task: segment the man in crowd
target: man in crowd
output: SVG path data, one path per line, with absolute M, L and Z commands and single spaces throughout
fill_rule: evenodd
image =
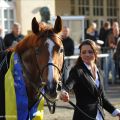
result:
M 24 35 L 21 34 L 21 27 L 19 23 L 14 23 L 12 28 L 12 32 L 8 34 L 5 35 L 4 39 L 5 47 L 6 49 L 10 47 L 15 45 L 16 44 L 22 39 L 24 38 Z
M 65 26 L 64 28 L 63 26 L 62 35 L 62 41 L 63 43 L 65 56 L 70 56 L 74 54 L 74 42 L 70 36 L 70 29 L 69 28 Z M 68 66 L 70 68 L 72 63 L 70 62 L 73 62 L 69 60 L 71 59 L 66 59 L 65 61 L 65 65 L 68 69 Z M 69 70 L 66 71 L 65 69 L 63 77 L 63 81 L 64 83 L 64 79 L 65 81 L 68 76 Z
M 70 36 L 70 29 L 69 28 L 65 26 L 63 29 L 62 34 L 62 39 L 64 40 L 62 40 L 64 48 L 65 56 L 70 56 L 74 54 L 74 42 Z

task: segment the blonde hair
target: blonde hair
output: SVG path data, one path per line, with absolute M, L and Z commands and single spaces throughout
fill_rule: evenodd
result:
M 91 24 L 87 30 L 87 33 L 91 33 L 94 32 L 97 26 L 95 22 L 91 23 Z

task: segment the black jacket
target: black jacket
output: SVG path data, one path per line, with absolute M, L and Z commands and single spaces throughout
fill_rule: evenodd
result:
M 14 41 L 18 42 L 24 38 L 24 35 L 21 34 L 16 37 L 16 35 L 15 37 L 13 33 L 8 33 L 10 34 L 6 34 L 4 38 L 4 40 L 5 48 L 9 48 L 13 43 Z
M 5 93 L 4 89 L 5 91 L 4 86 L 4 81 L 5 75 L 8 69 L 9 64 L 8 66 L 9 61 L 8 61 L 10 57 L 10 53 L 8 53 L 5 51 L 1 51 L 0 54 L 0 66 L 1 64 L 0 69 L 0 116 L 4 116 L 5 114 Z M 5 120 L 5 118 L 1 118 L 0 120 Z
M 66 38 L 62 40 L 64 48 L 65 54 L 65 56 L 70 56 L 74 54 L 74 41 L 69 37 Z
M 66 82 L 66 90 L 69 90 L 73 88 L 75 94 L 76 100 L 76 105 L 89 116 L 95 118 L 96 118 L 97 113 L 97 109 L 99 109 L 100 110 L 103 117 L 104 118 L 103 110 L 102 108 L 106 109 L 108 112 L 112 113 L 115 109 L 111 103 L 105 98 L 103 88 L 101 83 L 102 77 L 102 76 L 99 72 L 98 74 L 100 82 L 100 86 L 98 89 L 96 86 L 93 80 L 92 81 L 93 77 L 92 74 L 90 72 L 87 68 L 81 60 L 79 65 L 75 65 L 71 70 L 68 78 Z M 75 110 L 74 113 L 73 120 L 92 120 L 92 119 L 88 117 L 79 111 L 77 110 Z
M 0 51 L 4 50 L 4 46 L 2 37 L 0 37 Z

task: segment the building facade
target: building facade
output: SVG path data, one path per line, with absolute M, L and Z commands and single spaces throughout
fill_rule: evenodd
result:
M 100 28 L 103 23 L 103 22 L 108 20 L 112 22 L 112 21 L 117 20 L 119 23 L 120 17 L 120 0 L 56 0 L 56 14 L 59 14 L 64 16 L 65 15 L 79 15 L 84 16 L 86 17 L 85 22 L 85 27 L 89 27 L 88 26 L 92 21 L 96 21 L 98 25 L 98 28 Z M 65 9 L 60 9 L 63 8 Z
M 118 22 L 120 19 L 120 0 L 0 0 L 0 24 L 2 25 L 3 29 L 3 36 L 7 33 L 11 31 L 11 27 L 14 21 L 19 22 L 22 26 L 22 32 L 23 34 L 27 34 L 31 29 L 31 21 L 33 17 L 36 17 L 39 22 L 41 19 L 40 13 L 39 11 L 41 7 L 48 7 L 50 11 L 50 15 L 51 17 L 56 15 L 65 16 L 85 16 L 85 27 L 89 27 L 88 26 L 92 21 L 96 21 L 98 25 L 98 28 L 100 28 L 104 21 L 108 20 L 111 21 L 117 20 Z
M 22 32 L 25 36 L 31 29 L 31 22 L 33 17 L 37 17 L 36 18 L 39 22 L 41 19 L 40 13 L 39 10 L 43 7 L 48 7 L 50 11 L 51 16 L 55 16 L 55 0 L 0 0 L 0 24 L 3 28 L 3 31 L 2 36 L 4 37 L 5 34 L 10 32 L 11 30 L 11 29 L 13 22 L 19 22 L 21 24 L 22 28 Z

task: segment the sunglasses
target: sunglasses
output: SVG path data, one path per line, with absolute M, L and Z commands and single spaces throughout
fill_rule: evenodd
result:
M 92 50 L 85 50 L 81 51 L 81 54 L 87 54 L 87 53 L 91 55 L 95 54 L 94 53 L 94 51 Z

